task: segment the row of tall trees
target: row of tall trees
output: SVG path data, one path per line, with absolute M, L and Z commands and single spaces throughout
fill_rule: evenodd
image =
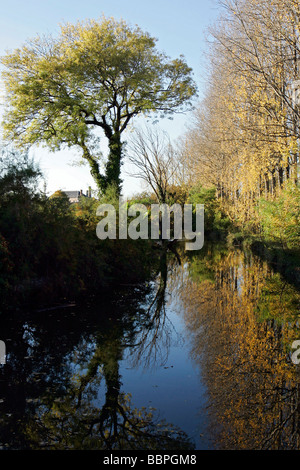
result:
M 214 185 L 223 207 L 229 216 L 235 220 L 239 219 L 242 223 L 255 216 L 254 208 L 258 199 L 262 197 L 268 199 L 274 197 L 289 180 L 291 185 L 297 183 L 299 158 L 298 141 L 300 111 L 297 102 L 297 81 L 299 77 L 299 61 L 300 47 L 299 38 L 300 2 L 296 0 L 223 0 L 222 5 L 224 13 L 218 23 L 210 31 L 212 40 L 209 55 L 209 79 L 205 97 L 196 110 L 194 123 L 184 138 L 183 143 L 187 172 L 190 168 L 190 179 L 199 182 L 204 186 Z

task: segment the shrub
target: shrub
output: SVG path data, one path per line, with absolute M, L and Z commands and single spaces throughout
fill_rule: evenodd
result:
M 258 209 L 262 229 L 265 240 L 280 244 L 282 247 L 292 249 L 300 246 L 300 186 L 290 181 L 286 183 L 284 188 L 274 200 L 270 200 L 260 199 Z

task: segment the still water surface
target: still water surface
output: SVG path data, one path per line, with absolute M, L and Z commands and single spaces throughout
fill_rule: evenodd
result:
M 209 449 L 300 449 L 299 367 L 291 362 L 291 344 L 300 338 L 299 321 L 299 292 L 296 286 L 286 281 L 263 261 L 249 253 L 213 246 L 196 255 L 181 254 L 180 264 L 176 257 L 163 255 L 159 272 L 154 280 L 141 286 L 124 285 L 117 294 L 109 294 L 90 306 L 77 305 L 50 310 L 17 313 L 4 321 L 0 337 L 7 343 L 7 363 L 0 367 L 0 448 L 17 449 L 154 449 L 160 450 Z

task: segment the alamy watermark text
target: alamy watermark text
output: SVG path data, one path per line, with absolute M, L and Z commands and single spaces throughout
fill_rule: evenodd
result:
M 185 240 L 185 246 L 186 250 L 199 250 L 203 247 L 204 241 L 204 204 L 198 204 L 193 208 L 193 204 L 185 204 L 183 207 L 179 204 L 173 204 L 171 207 L 166 204 L 152 204 L 149 211 L 144 204 L 134 204 L 128 207 L 127 202 L 121 199 L 119 201 L 118 213 L 113 204 L 100 204 L 97 210 L 96 215 L 102 218 L 97 225 L 96 233 L 99 239 L 117 239 L 117 225 L 118 227 L 118 239 L 125 239 L 130 238 L 134 240 L 141 239 L 150 239 L 155 240 L 160 239 L 165 240 L 169 240 L 171 236 L 178 241 Z M 118 225 L 117 222 L 117 212 L 118 214 Z

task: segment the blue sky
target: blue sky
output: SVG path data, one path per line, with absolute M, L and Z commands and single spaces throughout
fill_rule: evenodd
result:
M 59 24 L 66 22 L 72 23 L 89 18 L 99 19 L 103 14 L 107 17 L 113 16 L 117 19 L 122 18 L 132 25 L 136 24 L 158 39 L 157 47 L 172 58 L 184 55 L 189 66 L 193 68 L 195 80 L 198 84 L 200 95 L 205 85 L 205 75 L 204 71 L 205 59 L 204 55 L 207 47 L 205 40 L 207 27 L 211 25 L 217 18 L 219 11 L 216 0 L 153 0 L 149 1 L 139 0 L 129 0 L 125 1 L 117 0 L 79 0 L 43 0 L 0 0 L 0 55 L 21 45 L 29 38 L 39 34 L 56 34 L 59 30 Z M 55 154 L 49 154 L 46 150 L 34 149 L 33 153 L 45 174 L 48 192 L 52 192 L 59 188 L 68 190 L 85 189 L 90 185 L 95 186 L 87 167 L 76 167 L 69 165 L 74 159 L 72 151 L 62 151 Z M 180 116 L 171 121 L 162 121 L 160 125 L 168 131 L 171 137 L 175 139 L 184 133 L 185 127 L 188 122 L 188 116 Z M 128 195 L 141 189 L 140 183 L 124 175 L 124 194 Z

